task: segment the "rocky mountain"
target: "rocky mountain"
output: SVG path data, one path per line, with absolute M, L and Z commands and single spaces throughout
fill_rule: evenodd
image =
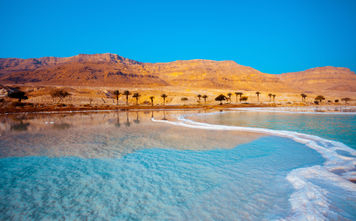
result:
M 356 92 L 356 77 L 355 73 L 351 71 L 347 68 L 335 67 L 328 66 L 326 67 L 320 67 L 309 69 L 305 71 L 289 73 L 281 74 L 281 80 L 287 84 L 304 91 L 324 90 L 327 91 L 343 91 Z
M 321 91 L 343 91 L 356 92 L 356 77 L 355 73 L 346 68 L 327 67 L 315 68 L 300 72 L 288 73 L 276 75 L 263 73 L 250 67 L 240 65 L 233 61 L 192 60 L 184 61 L 177 61 L 165 63 L 143 63 L 128 59 L 115 54 L 106 53 L 90 55 L 82 54 L 76 56 L 64 58 L 48 57 L 27 59 L 7 58 L 0 59 L 0 83 L 5 84 L 55 85 L 82 86 L 109 86 L 132 87 L 151 87 L 164 86 L 198 88 L 210 88 L 244 90 L 278 91 L 285 92 L 295 92 L 306 91 L 310 92 Z

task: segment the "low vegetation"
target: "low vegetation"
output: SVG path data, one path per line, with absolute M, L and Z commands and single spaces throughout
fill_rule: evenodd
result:
M 240 98 L 240 102 L 245 102 L 249 99 L 248 98 L 247 96 L 243 96 L 241 97 Z
M 316 96 L 314 100 L 318 102 L 315 104 L 320 104 L 324 99 L 325 101 L 325 97 L 321 95 L 318 95 L 317 98 Z
M 186 97 L 182 97 L 181 100 L 184 104 L 185 106 L 186 104 L 186 103 L 188 100 L 188 98 Z
M 347 97 L 343 98 L 341 98 L 341 101 L 344 101 L 346 105 L 350 100 L 351 102 L 351 99 Z
M 215 100 L 220 102 L 220 105 L 224 104 L 221 102 L 228 99 L 227 98 L 225 95 L 221 94 L 215 98 Z
M 19 99 L 18 100 L 18 101 L 20 104 L 22 100 L 27 100 L 28 98 L 28 96 L 26 96 L 26 93 L 22 91 L 18 90 L 20 91 L 15 91 L 11 93 L 8 94 L 8 97 L 13 98 Z
M 52 97 L 54 103 L 56 99 L 58 99 L 57 102 L 58 103 L 62 102 L 65 98 L 71 96 L 71 94 L 64 89 L 55 89 L 50 92 L 50 96 Z

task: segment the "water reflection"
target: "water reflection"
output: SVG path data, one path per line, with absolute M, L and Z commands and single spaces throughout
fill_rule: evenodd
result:
M 53 128 L 59 130 L 64 130 L 69 129 L 72 125 L 68 123 L 55 123 L 54 125 L 53 123 Z
M 222 132 L 187 128 L 161 123 L 153 122 L 150 118 L 172 120 L 176 119 L 176 115 L 182 114 L 184 112 L 176 111 L 112 111 L 114 112 L 59 114 L 30 114 L 22 116 L 18 115 L 0 116 L 0 157 L 21 156 L 26 156 L 30 155 L 55 157 L 60 156 L 76 156 L 88 158 L 116 158 L 146 148 L 165 148 L 202 150 L 224 148 L 232 148 L 241 143 L 249 142 L 261 136 L 260 134 L 244 133 L 229 131 Z M 126 127 L 121 127 L 122 119 L 126 119 L 123 123 Z
M 166 112 L 167 111 L 163 110 L 163 116 L 162 120 L 167 120 L 166 116 Z
M 132 121 L 135 123 L 138 124 L 140 123 L 139 116 L 139 112 L 136 112 L 136 119 Z M 144 114 L 146 114 L 145 111 Z
M 18 131 L 27 131 L 29 126 L 30 126 L 30 123 L 24 123 L 21 119 L 20 123 L 15 123 L 11 125 L 11 130 Z
M 130 127 L 131 124 L 130 123 L 128 112 L 127 110 L 126 113 L 126 124 L 125 122 L 126 127 Z
M 115 126 L 119 128 L 121 126 L 120 121 L 120 116 L 118 110 L 117 112 L 116 116 L 117 114 Z

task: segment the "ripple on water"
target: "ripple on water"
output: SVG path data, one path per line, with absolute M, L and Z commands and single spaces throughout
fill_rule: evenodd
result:
M 294 190 L 285 177 L 294 168 L 319 164 L 323 161 L 319 154 L 301 144 L 285 138 L 269 136 L 264 137 L 247 144 L 240 145 L 233 149 L 229 150 L 195 151 L 186 151 L 159 149 L 148 149 L 127 155 L 120 159 L 89 159 L 70 157 L 55 158 L 41 157 L 5 158 L 0 160 L 1 171 L 0 182 L 1 188 L 0 192 L 2 200 L 0 204 L 1 219 L 22 219 L 26 218 L 37 219 L 140 219 L 152 220 L 161 219 L 175 220 L 198 219 L 221 219 L 225 220 L 248 219 L 269 219 L 286 217 L 290 211 L 288 197 Z

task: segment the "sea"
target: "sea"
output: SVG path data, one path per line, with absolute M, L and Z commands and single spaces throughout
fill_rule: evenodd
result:
M 175 110 L 115 111 L 5 114 L 0 116 L 0 220 L 356 220 L 356 107 L 309 108 L 242 108 L 218 110 Z

